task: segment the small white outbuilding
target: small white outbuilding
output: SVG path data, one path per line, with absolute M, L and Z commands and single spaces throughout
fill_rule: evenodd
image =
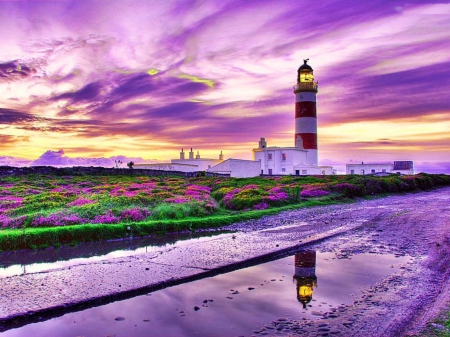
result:
M 232 159 L 230 158 L 208 169 L 207 172 L 223 174 L 228 174 L 232 177 L 241 178 L 245 178 L 259 176 L 261 168 L 259 161 L 246 160 L 238 159 Z

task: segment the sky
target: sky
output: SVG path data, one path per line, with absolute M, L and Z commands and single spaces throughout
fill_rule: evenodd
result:
M 181 149 L 199 151 L 202 157 L 217 158 L 221 150 L 227 158 L 251 159 L 251 149 L 256 148 L 260 137 L 265 137 L 269 146 L 294 146 L 294 86 L 298 68 L 307 57 L 320 86 L 317 96 L 319 164 L 333 165 L 342 171 L 347 162 L 387 162 L 397 160 L 414 160 L 416 171 L 450 173 L 450 4 L 443 1 L 351 0 L 343 1 L 265 0 L 177 0 L 86 0 L 8 1 L 0 0 L 0 159 L 9 163 L 25 163 L 43 157 L 73 163 L 91 158 L 133 158 L 164 161 L 178 157 Z

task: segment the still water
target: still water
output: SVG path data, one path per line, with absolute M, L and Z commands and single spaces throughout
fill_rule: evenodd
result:
M 397 271 L 400 266 L 410 261 L 410 257 L 397 257 L 393 255 L 363 254 L 352 255 L 342 259 L 336 254 L 310 251 L 301 251 L 294 255 L 274 261 L 189 283 L 171 287 L 144 295 L 77 312 L 4 332 L 1 337 L 34 336 L 89 337 L 106 336 L 252 336 L 254 330 L 262 327 L 281 317 L 292 319 L 316 319 L 321 312 L 326 312 L 341 305 L 349 305 L 360 295 L 362 289 L 372 285 L 383 278 Z
M 202 231 L 171 234 L 167 234 L 159 236 L 155 235 L 145 238 L 136 238 L 128 240 L 123 240 L 95 243 L 87 243 L 72 247 L 68 246 L 54 249 L 50 248 L 43 250 L 30 251 L 32 250 L 0 253 L 0 277 L 6 277 L 31 273 L 36 273 L 64 267 L 70 267 L 76 265 L 108 260 L 120 257 L 132 256 L 138 254 L 169 248 L 174 245 L 181 246 L 212 239 L 213 237 L 217 238 L 232 231 L 218 231 Z

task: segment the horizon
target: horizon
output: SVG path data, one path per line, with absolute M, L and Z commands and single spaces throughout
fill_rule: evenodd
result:
M 15 157 L 33 161 L 46 154 L 55 158 L 106 158 L 119 156 L 164 161 L 177 158 L 181 148 L 193 148 L 204 157 L 216 158 L 222 150 L 226 158 L 251 159 L 251 151 L 263 136 L 271 146 L 294 146 L 294 86 L 298 68 L 307 57 L 319 83 L 318 114 L 319 164 L 340 167 L 348 163 L 410 160 L 425 172 L 450 174 L 450 122 L 447 117 L 450 110 L 450 101 L 445 99 L 449 90 L 450 4 L 420 1 L 374 1 L 369 3 L 328 1 L 310 5 L 305 1 L 218 1 L 196 2 L 88 1 L 56 0 L 51 2 L 31 1 L 0 1 L 0 19 L 4 23 L 0 29 L 3 47 L 0 52 L 0 140 L 3 146 L 0 157 Z

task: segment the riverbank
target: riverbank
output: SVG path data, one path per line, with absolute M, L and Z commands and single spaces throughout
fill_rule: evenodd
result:
M 194 178 L 174 177 L 122 176 L 71 176 L 27 174 L 0 178 L 0 251 L 67 245 L 82 242 L 97 241 L 144 236 L 155 233 L 218 227 L 236 222 L 258 218 L 290 209 L 347 202 L 357 197 L 367 197 L 424 190 L 450 185 L 450 176 L 421 174 L 410 176 L 390 175 L 385 177 L 365 176 L 293 176 L 239 179 L 219 177 L 198 177 Z
M 183 245 L 176 244 L 130 256 L 0 279 L 1 298 L 0 305 L 0 320 L 4 330 L 30 322 L 43 320 L 63 313 L 144 293 L 158 289 L 258 263 L 284 255 L 300 248 L 334 253 L 339 258 L 349 258 L 353 255 L 363 253 L 407 255 L 414 260 L 370 288 L 362 290 L 352 305 L 345 307 L 333 318 L 325 309 L 313 324 L 302 328 L 311 335 L 317 334 L 320 324 L 327 324 L 331 330 L 341 331 L 346 336 L 408 336 L 420 333 L 426 323 L 436 317 L 439 310 L 449 303 L 450 241 L 447 222 L 450 217 L 450 191 L 448 187 L 427 192 L 392 196 L 373 200 L 361 200 L 351 204 L 326 206 L 286 211 L 282 213 L 227 226 L 221 229 L 235 231 Z

